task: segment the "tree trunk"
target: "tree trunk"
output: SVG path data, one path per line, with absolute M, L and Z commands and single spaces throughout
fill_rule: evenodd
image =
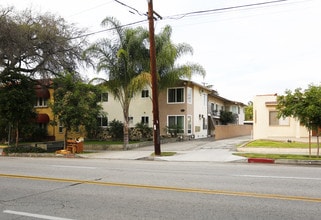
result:
M 129 136 L 129 116 L 128 111 L 129 113 L 129 107 L 125 107 L 123 110 L 124 118 L 123 133 L 124 133 L 123 140 L 123 148 L 124 150 L 128 150 Z
M 319 157 L 319 151 L 320 147 L 319 140 L 319 133 L 317 133 L 317 157 Z
M 19 123 L 17 123 L 16 126 L 16 145 L 15 143 L 16 147 L 18 147 L 19 141 Z
M 309 156 L 311 159 L 311 129 L 309 129 Z
M 128 124 L 128 119 L 124 121 L 123 132 L 124 132 L 123 147 L 124 150 L 128 150 L 129 138 L 129 133 L 128 129 L 129 131 Z
M 67 147 L 67 139 L 68 135 L 68 131 L 65 127 L 64 141 L 64 149 L 68 148 Z
M 18 147 L 19 139 L 19 131 L 18 124 L 16 128 L 15 141 L 15 146 Z

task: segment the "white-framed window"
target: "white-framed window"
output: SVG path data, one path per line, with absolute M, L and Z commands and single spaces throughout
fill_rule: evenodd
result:
M 101 96 L 101 102 L 108 102 L 108 93 L 102 93 Z
M 63 124 L 60 120 L 58 123 L 58 129 L 59 133 L 63 133 L 63 127 L 64 129 Z
M 184 88 L 171 88 L 169 89 L 168 90 L 168 103 L 184 103 Z
M 148 98 L 149 96 L 149 90 L 145 89 L 147 90 L 142 90 L 142 92 L 141 97 L 144 98 Z
M 41 97 L 37 97 L 36 101 L 35 102 L 35 107 L 47 107 L 48 101 L 48 99 L 46 98 Z
M 290 124 L 289 118 L 288 117 L 284 118 L 279 118 L 277 117 L 278 113 L 278 111 L 269 111 L 269 126 L 289 126 Z
M 193 116 L 189 115 L 187 117 L 187 133 L 190 134 L 192 133 L 192 117 Z
M 184 116 L 180 115 L 170 115 L 172 116 L 168 116 L 168 127 L 171 131 L 171 129 L 176 131 L 178 133 L 184 133 L 185 128 L 184 123 L 185 119 L 184 121 Z
M 141 119 L 141 123 L 147 125 L 148 127 L 149 123 L 149 117 L 147 116 L 142 116 Z
M 108 118 L 105 116 L 101 116 L 97 117 L 97 125 L 100 127 L 107 127 L 108 125 Z
M 193 101 L 192 96 L 192 88 L 188 87 L 187 90 L 187 102 L 188 104 L 192 104 L 192 99 Z

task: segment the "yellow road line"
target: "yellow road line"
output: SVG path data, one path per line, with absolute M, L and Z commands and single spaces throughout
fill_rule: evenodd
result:
M 137 184 L 132 184 L 112 182 L 89 181 L 83 180 L 74 179 L 58 178 L 47 177 L 35 176 L 17 175 L 11 174 L 0 174 L 0 178 L 13 178 L 34 180 L 41 181 L 63 182 L 85 184 L 106 186 L 121 187 L 131 188 L 146 189 L 157 190 L 170 191 L 191 193 L 208 194 L 219 195 L 232 196 L 249 197 L 267 199 L 275 199 L 282 200 L 299 201 L 310 202 L 321 203 L 321 198 L 308 197 L 300 196 L 292 196 L 277 194 L 268 194 L 248 192 L 242 192 L 232 191 L 218 190 L 202 189 L 192 188 L 174 187 L 160 186 Z

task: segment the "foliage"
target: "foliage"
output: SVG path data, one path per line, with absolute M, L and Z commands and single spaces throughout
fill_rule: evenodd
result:
M 29 10 L 18 12 L 11 8 L 0 10 L 0 20 L 1 24 L 0 29 L 0 69 L 22 73 L 31 75 L 40 74 L 45 77 L 48 73 L 56 75 L 64 70 L 75 71 L 77 66 L 77 61 L 81 60 L 82 48 L 85 43 L 84 38 L 80 38 L 84 31 L 76 29 L 74 25 L 68 25 L 63 18 L 48 13 L 44 14 L 37 14 L 36 12 Z
M 248 121 L 252 121 L 253 119 L 253 102 L 249 102 L 247 106 L 245 108 L 245 120 Z
M 68 132 L 74 130 L 78 130 L 80 126 L 84 126 L 85 128 L 89 130 L 96 126 L 97 126 L 97 117 L 101 111 L 101 107 L 99 103 L 100 92 L 99 88 L 92 85 L 83 83 L 74 73 L 65 73 L 65 75 L 61 77 L 54 79 L 54 103 L 51 103 L 52 110 L 55 116 L 56 120 L 59 120 L 63 125 L 65 129 L 65 140 L 67 140 Z
M 278 96 L 277 101 L 277 108 L 279 112 L 279 117 L 293 117 L 299 119 L 300 123 L 309 129 L 309 131 L 314 130 L 318 130 L 321 126 L 321 86 L 317 86 L 310 84 L 306 90 L 302 91 L 301 87 L 296 89 L 292 92 L 291 90 L 286 90 L 284 96 Z M 319 135 L 317 131 L 317 139 L 319 144 Z M 319 156 L 319 146 L 317 153 Z M 311 147 L 309 143 L 309 148 Z
M 114 120 L 109 123 L 109 133 L 112 137 L 113 140 L 121 140 L 123 137 L 123 123 L 119 121 L 114 119 Z
M 236 121 L 236 115 L 231 112 L 221 110 L 220 113 L 220 123 L 221 121 L 222 125 L 226 125 L 230 123 L 235 123 Z
M 111 40 L 109 39 L 101 39 L 89 47 L 85 52 L 85 56 L 90 57 L 96 62 L 96 67 L 97 71 L 105 71 L 108 75 L 108 79 L 104 79 L 102 86 L 118 100 L 123 110 L 123 115 L 124 119 L 123 130 L 124 149 L 127 149 L 129 138 L 129 129 L 128 131 L 129 123 L 129 106 L 134 95 L 146 87 L 150 81 L 150 75 L 145 71 L 149 65 L 149 55 L 148 50 L 145 45 L 145 41 L 148 37 L 148 32 L 142 28 L 139 27 L 134 29 L 130 28 L 124 28 L 115 18 L 107 17 L 102 22 L 102 26 L 106 27 L 110 27 L 115 30 L 115 39 Z
M 34 81 L 28 77 L 18 73 L 6 70 L 4 70 L 0 76 L 0 115 L 2 122 L 10 126 L 15 132 L 15 140 L 16 146 L 18 145 L 19 135 L 19 131 L 33 119 L 35 120 L 36 116 L 34 109 L 34 100 L 36 99 L 36 95 L 34 89 Z
M 148 127 L 148 125 L 144 123 L 138 123 L 134 126 L 141 132 L 142 136 L 142 138 L 148 138 L 152 136 L 152 128 Z
M 177 137 L 178 134 L 183 133 L 183 128 L 180 126 L 176 124 L 177 125 L 168 126 L 166 127 L 167 131 L 167 134 L 168 132 L 171 136 L 172 137 Z
M 47 152 L 46 150 L 39 147 L 27 146 L 15 146 L 13 147 L 7 147 L 3 149 L 3 152 L 8 154 L 9 153 L 43 153 Z
M 158 89 L 162 90 L 172 86 L 176 86 L 179 79 L 185 78 L 190 79 L 194 73 L 203 76 L 205 76 L 206 73 L 203 67 L 198 64 L 194 63 L 176 64 L 176 61 L 186 54 L 192 54 L 193 50 L 191 46 L 185 43 L 175 44 L 171 41 L 172 29 L 170 26 L 165 26 L 160 33 L 155 36 L 156 52 L 156 59 L 157 71 L 159 78 L 158 85 Z

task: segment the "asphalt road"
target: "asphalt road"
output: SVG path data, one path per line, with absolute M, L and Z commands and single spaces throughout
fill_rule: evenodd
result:
M 315 167 L 236 163 L 147 161 L 127 160 L 82 159 L 50 158 L 18 158 L 2 157 L 0 161 L 0 219 L 8 220 L 52 219 L 60 220 L 73 219 L 320 219 L 321 213 L 321 167 Z

